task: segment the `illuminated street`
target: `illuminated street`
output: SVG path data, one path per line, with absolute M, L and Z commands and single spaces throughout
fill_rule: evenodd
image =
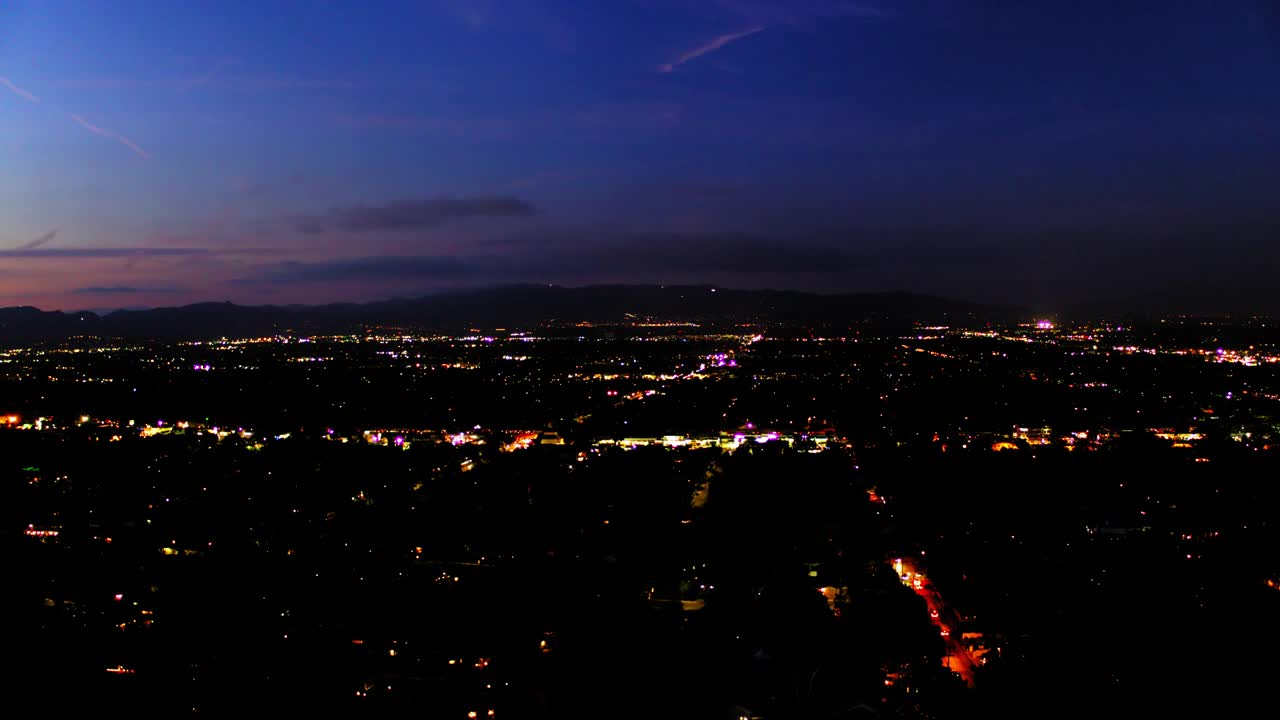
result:
M 948 606 L 917 565 L 909 558 L 895 559 L 892 564 L 895 570 L 905 585 L 913 589 L 926 602 L 930 615 L 931 622 L 938 628 L 947 648 L 946 664 L 951 670 L 959 675 L 971 689 L 975 684 L 975 672 L 980 663 L 967 646 L 963 644 L 960 619 L 958 613 Z

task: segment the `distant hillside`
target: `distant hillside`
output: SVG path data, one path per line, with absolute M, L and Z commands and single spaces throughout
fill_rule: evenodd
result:
M 45 312 L 33 307 L 18 307 L 0 308 L 0 341 L 26 340 L 31 339 L 59 338 L 94 332 L 100 326 L 101 318 L 97 315 L 85 312 L 79 313 Z
M 1016 318 L 1021 312 L 1016 308 L 988 306 L 908 293 L 843 294 L 826 295 L 783 291 L 732 290 L 705 286 L 591 286 L 574 288 L 522 285 L 444 293 L 417 298 L 366 303 L 311 306 L 240 306 L 229 303 L 210 303 L 146 310 L 122 310 L 108 314 L 47 312 L 28 307 L 0 309 L 0 343 L 58 340 L 78 336 L 172 339 L 257 336 L 288 331 L 307 333 L 346 332 L 380 324 L 441 330 L 469 327 L 526 326 L 548 321 L 575 322 L 604 322 L 646 317 L 674 321 L 723 322 L 765 321 L 841 325 L 868 323 L 908 324 L 914 322 L 978 323 Z
M 1193 287 L 1146 293 L 1124 298 L 1080 304 L 1068 309 L 1067 316 L 1082 319 L 1121 319 L 1146 320 L 1175 315 L 1190 315 L 1208 317 L 1247 317 L 1255 315 L 1280 315 L 1280 293 L 1275 289 L 1264 289 L 1249 287 Z

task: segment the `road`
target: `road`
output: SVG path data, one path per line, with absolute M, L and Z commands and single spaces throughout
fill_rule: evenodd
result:
M 925 600 L 929 611 L 931 621 L 939 630 L 946 645 L 948 655 L 945 659 L 947 666 L 959 675 L 970 688 L 975 686 L 975 671 L 980 664 L 970 651 L 962 642 L 962 631 L 959 615 L 946 604 L 920 569 L 910 558 L 894 559 L 892 564 L 895 570 L 904 583 Z

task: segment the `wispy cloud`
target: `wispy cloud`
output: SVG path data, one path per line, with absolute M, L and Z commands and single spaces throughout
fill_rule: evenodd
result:
M 558 109 L 540 109 L 515 113 L 437 116 L 384 113 L 341 114 L 330 116 L 336 124 L 354 129 L 436 133 L 453 137 L 508 141 L 557 137 L 597 140 L 610 133 L 628 133 L 666 130 L 680 123 L 685 112 L 682 104 L 665 101 L 624 101 Z
M 443 0 L 442 4 L 445 11 L 466 25 L 472 30 L 480 30 L 489 26 L 494 17 L 494 10 L 489 0 Z
M 362 281 L 378 281 L 382 282 L 431 278 L 448 278 L 478 273 L 482 267 L 471 262 L 449 256 L 372 256 L 311 263 L 292 261 L 259 266 L 252 274 L 230 280 L 228 284 L 237 286 L 276 285 Z
M 182 289 L 173 287 L 138 287 L 118 285 L 112 286 L 92 286 L 75 289 L 71 293 L 82 295 L 115 295 L 138 294 L 169 294 L 182 292 Z
M 224 90 L 243 93 L 285 91 L 343 91 L 360 89 L 366 85 L 357 77 L 345 74 L 331 77 L 304 77 L 269 75 L 235 74 L 226 72 L 229 68 L 239 65 L 239 61 L 230 60 L 222 63 L 206 74 L 197 76 L 150 78 L 119 76 L 94 76 L 64 79 L 59 83 L 64 87 L 85 91 L 153 90 L 181 92 L 204 85 L 212 85 Z
M 188 78 L 181 81 L 178 88 L 178 93 L 184 93 L 193 89 L 206 85 L 217 76 L 221 70 L 230 65 L 239 62 L 235 60 L 220 60 L 213 68 L 203 75 Z
M 65 114 L 75 122 L 87 130 L 95 134 L 117 141 L 128 148 L 143 159 L 150 159 L 150 155 L 133 141 L 122 135 L 92 124 L 83 117 L 77 114 L 69 112 Z M 40 99 L 28 91 L 18 86 L 6 77 L 0 76 L 0 85 L 5 87 L 15 94 L 32 103 L 41 103 Z M 206 82 L 220 68 L 216 68 L 202 81 Z
M 381 255 L 313 262 L 290 261 L 257 265 L 227 283 L 233 286 L 331 285 L 338 283 L 376 283 L 399 288 L 451 282 L 544 282 L 552 280 L 657 281 L 667 279 L 764 278 L 786 276 L 836 276 L 864 269 L 876 259 L 852 251 L 832 239 L 798 237 L 781 239 L 763 235 L 732 233 L 639 232 L 615 228 L 583 227 L 540 230 L 483 243 L 471 254 Z
M 705 43 L 684 53 L 673 61 L 659 67 L 659 72 L 664 73 L 672 72 L 682 65 L 702 56 L 713 52 L 731 43 L 758 33 L 764 30 L 764 26 L 755 26 L 739 32 L 720 35 Z
M 792 0 L 716 0 L 716 4 L 728 11 L 754 23 L 764 25 L 809 25 L 826 19 L 845 18 L 859 18 L 869 20 L 887 19 L 894 16 L 892 12 L 872 3 L 843 0 L 809 0 L 803 3 Z
M 117 133 L 97 126 L 89 122 L 79 115 L 72 113 L 66 113 L 71 119 L 89 131 L 96 134 L 121 143 L 143 159 L 150 159 L 150 155 L 144 150 L 131 140 Z
M 69 248 L 48 249 L 24 247 L 12 250 L 0 251 L 0 258 L 41 258 L 56 259 L 79 258 L 121 258 L 144 257 L 166 257 L 200 255 L 208 255 L 209 251 L 203 248 L 167 248 L 133 247 Z
M 7 88 L 15 94 L 32 103 L 39 103 L 40 99 L 36 96 L 28 91 L 16 85 L 6 77 L 0 76 L 0 84 Z
M 334 209 L 332 213 L 333 223 L 341 229 L 352 231 L 415 229 L 435 227 L 449 221 L 470 218 L 501 218 L 533 216 L 537 211 L 532 205 L 517 197 L 506 195 L 486 195 L 471 197 L 441 197 L 412 201 L 405 201 L 377 206 L 360 205 Z
M 256 91 L 262 92 L 294 90 L 339 91 L 359 89 L 364 85 L 357 79 L 345 74 L 332 77 L 247 76 L 230 76 L 218 79 L 218 84 L 236 90 L 250 92 Z
M 24 251 L 37 249 L 52 240 L 58 233 L 59 229 L 54 229 L 30 241 L 15 248 L 16 251 Z

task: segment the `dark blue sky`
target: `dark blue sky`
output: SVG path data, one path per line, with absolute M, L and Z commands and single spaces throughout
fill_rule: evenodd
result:
M 696 282 L 838 291 L 906 289 L 994 301 L 1057 303 L 1197 285 L 1274 287 L 1280 259 L 1280 4 L 1273 0 L 1074 2 L 688 0 L 327 2 L 41 2 L 0 3 L 0 303 L 74 309 L 231 299 L 242 303 L 362 300 L 505 282 Z

